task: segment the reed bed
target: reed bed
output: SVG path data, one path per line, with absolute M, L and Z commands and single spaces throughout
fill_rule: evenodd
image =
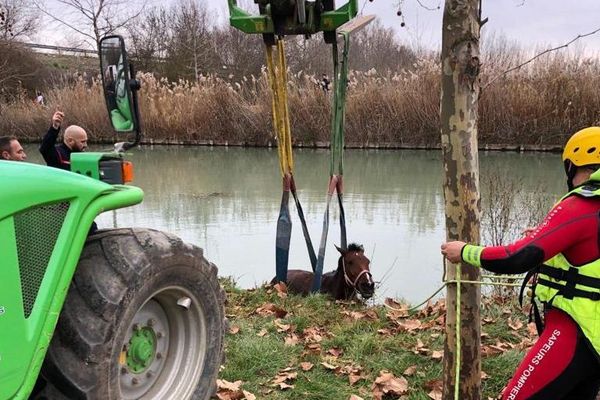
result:
M 482 90 L 480 98 L 479 143 L 483 146 L 546 148 L 561 146 L 570 134 L 583 127 L 600 124 L 600 61 L 579 56 L 555 54 L 541 58 L 519 70 L 503 76 L 506 65 L 485 60 L 480 77 Z M 271 99 L 265 71 L 260 74 L 235 81 L 212 76 L 201 77 L 197 82 L 182 81 L 169 82 L 150 73 L 141 73 L 140 103 L 145 143 L 218 144 L 259 146 L 276 145 L 271 122 Z M 376 71 L 351 71 L 347 98 L 346 143 L 354 147 L 433 148 L 439 145 L 439 96 L 440 66 L 436 58 L 419 59 L 410 69 L 382 74 Z M 40 107 L 23 98 L 7 104 L 0 104 L 0 130 L 7 134 L 13 134 L 26 141 L 38 141 L 48 127 L 52 112 L 58 108 L 66 113 L 68 124 L 77 124 L 86 128 L 92 142 L 108 142 L 116 140 L 109 125 L 100 85 L 97 80 L 83 77 L 47 91 L 47 107 Z M 331 103 L 332 92 L 324 92 L 318 85 L 317 76 L 290 72 L 288 90 L 292 130 L 295 144 L 305 146 L 326 146 L 329 140 Z

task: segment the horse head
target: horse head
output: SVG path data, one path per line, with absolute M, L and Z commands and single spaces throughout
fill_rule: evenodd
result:
M 369 269 L 370 261 L 364 254 L 364 250 L 363 246 L 352 243 L 345 249 L 335 246 L 338 251 L 341 255 L 338 264 L 338 269 L 342 269 L 346 285 L 352 289 L 359 292 L 364 299 L 368 299 L 372 297 L 376 288 Z

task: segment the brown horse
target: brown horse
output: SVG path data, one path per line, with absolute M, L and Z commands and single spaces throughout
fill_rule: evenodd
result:
M 342 249 L 336 246 L 341 255 L 338 261 L 338 266 L 336 270 L 323 274 L 320 292 L 331 296 L 337 300 L 346 300 L 355 298 L 357 292 L 360 293 L 362 298 L 367 299 L 373 296 L 375 287 L 369 268 L 370 261 L 364 254 L 364 247 L 353 243 L 349 245 L 347 249 Z M 311 291 L 314 278 L 313 272 L 293 269 L 288 271 L 287 280 L 288 292 L 293 294 L 308 295 Z M 276 278 L 274 278 L 271 283 L 277 283 Z

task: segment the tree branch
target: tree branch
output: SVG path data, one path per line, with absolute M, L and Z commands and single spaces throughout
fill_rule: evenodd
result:
M 499 79 L 504 76 L 514 71 L 519 69 L 535 60 L 540 57 L 551 52 L 566 48 L 573 43 L 578 40 L 585 37 L 593 35 L 600 32 L 600 28 L 585 34 L 579 34 L 574 38 L 568 42 L 560 46 L 548 49 L 538 54 L 524 62 L 501 73 L 495 77 L 490 80 L 482 89 L 482 91 Z
M 80 34 L 92 39 L 95 40 L 95 38 L 91 35 L 77 28 L 71 24 L 63 20 L 58 18 L 43 8 L 36 2 L 34 2 L 35 5 L 40 11 L 54 20 L 66 26 Z
M 421 0 L 416 0 L 419 5 L 426 10 L 431 11 L 436 11 L 440 9 L 440 5 L 438 3 L 438 6 L 434 8 L 433 7 L 429 7 L 424 4 L 423 4 Z

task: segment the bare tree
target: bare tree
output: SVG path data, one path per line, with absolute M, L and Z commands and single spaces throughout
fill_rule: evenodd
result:
M 232 74 L 237 77 L 260 74 L 261 68 L 265 63 L 266 57 L 263 43 L 260 35 L 249 35 L 231 27 L 227 26 L 216 30 L 213 39 L 219 50 L 219 66 L 220 70 L 228 74 Z
M 170 41 L 170 20 L 168 10 L 163 7 L 152 8 L 142 14 L 135 24 L 130 24 L 127 28 L 129 37 L 131 40 L 131 56 L 135 59 L 137 68 L 142 71 L 152 71 L 161 73 L 163 68 L 164 60 L 167 55 L 168 44 Z
M 205 3 L 198 0 L 182 0 L 172 7 L 170 15 L 171 25 L 171 33 L 167 53 L 171 71 L 178 71 L 178 75 L 196 80 L 200 74 L 209 72 L 217 67 L 217 53 L 216 44 L 212 39 L 213 26 L 211 14 L 208 10 Z
M 58 23 L 74 31 L 83 37 L 90 46 L 96 47 L 103 36 L 116 33 L 125 28 L 132 20 L 140 15 L 146 4 L 146 0 L 135 0 L 131 1 L 123 0 L 53 0 L 55 7 L 49 8 L 42 2 L 45 0 L 32 0 L 40 11 L 45 14 Z
M 0 39 L 7 41 L 29 39 L 32 35 L 36 33 L 39 27 L 40 17 L 40 12 L 34 8 L 31 0 L 0 0 Z
M 359 70 L 367 70 L 373 68 L 380 72 L 394 71 L 412 65 L 416 60 L 415 54 L 408 48 L 400 43 L 392 28 L 384 28 L 380 21 L 376 21 L 352 37 L 350 67 Z

